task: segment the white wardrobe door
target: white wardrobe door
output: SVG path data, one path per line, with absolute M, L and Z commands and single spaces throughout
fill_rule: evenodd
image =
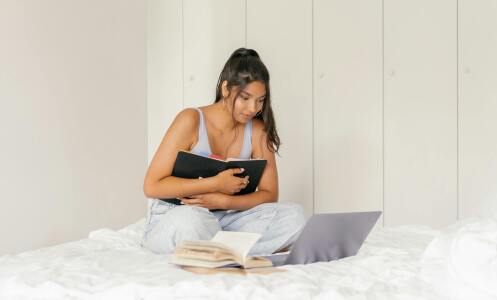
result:
M 489 0 L 483 1 L 459 1 L 459 156 L 460 218 L 472 216 L 478 213 L 497 213 L 497 60 L 497 1 Z
M 277 156 L 279 180 L 279 201 L 284 202 L 290 201 L 300 203 L 308 216 L 312 213 L 312 108 L 312 0 L 301 1 L 295 0 L 290 1 L 280 0 L 267 1 L 259 0 L 247 0 L 247 47 L 257 50 L 272 76 L 270 80 L 272 104 L 275 115 L 277 129 L 282 143 L 280 150 L 281 157 Z
M 375 210 L 382 210 L 382 90 L 382 9 L 380 0 L 371 1 L 367 0 L 341 1 L 315 0 L 314 5 L 314 126 L 315 137 L 314 150 L 315 213 Z
M 457 207 L 457 54 L 457 2 L 449 0 L 432 1 L 384 0 L 384 51 L 385 67 L 384 90 L 385 188 L 384 217 L 385 225 L 408 224 L 412 223 L 436 226 L 442 226 L 456 221 Z
M 147 102 L 148 110 L 148 162 L 150 162 L 167 130 L 176 115 L 183 108 L 183 81 L 182 76 L 183 72 L 182 65 L 183 52 L 182 45 L 182 0 L 171 0 L 167 1 L 157 0 L 152 0 L 148 2 L 148 71 L 147 75 L 148 89 L 148 98 Z
M 244 47 L 246 43 L 245 30 L 245 0 L 183 0 L 184 50 L 184 108 L 202 106 L 214 103 L 216 86 L 219 76 L 225 63 L 233 51 L 240 47 Z

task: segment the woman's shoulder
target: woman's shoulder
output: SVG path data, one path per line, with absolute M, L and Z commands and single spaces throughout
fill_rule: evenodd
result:
M 252 121 L 252 128 L 253 134 L 260 135 L 262 135 L 265 131 L 265 126 L 263 121 L 259 119 L 253 118 Z
M 173 122 L 172 127 L 180 128 L 188 130 L 193 130 L 198 127 L 199 120 L 199 116 L 197 110 L 194 108 L 186 108 L 182 110 L 181 110 L 176 116 Z
M 262 144 L 266 143 L 267 135 L 265 125 L 263 121 L 259 119 L 252 119 L 252 143 L 258 144 Z
M 252 157 L 256 157 L 258 158 L 265 157 L 266 150 L 262 149 L 267 149 L 272 150 L 268 146 L 268 136 L 264 122 L 262 120 L 253 118 L 252 121 Z
M 198 121 L 199 119 L 199 114 L 196 108 L 185 108 L 179 112 L 176 116 L 176 119 L 180 121 L 188 121 L 186 122 Z

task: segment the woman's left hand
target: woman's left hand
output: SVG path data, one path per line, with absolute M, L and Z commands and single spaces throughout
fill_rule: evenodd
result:
M 209 209 L 223 209 L 223 210 L 227 209 L 229 200 L 229 196 L 225 194 L 216 192 L 217 193 L 208 193 L 196 195 L 191 196 L 191 198 L 180 198 L 182 202 L 187 205 L 200 206 Z

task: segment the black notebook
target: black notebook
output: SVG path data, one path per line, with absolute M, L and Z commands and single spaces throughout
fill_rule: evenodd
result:
M 191 179 L 205 178 L 215 176 L 219 173 L 227 169 L 236 168 L 244 168 L 244 172 L 234 176 L 241 177 L 249 176 L 249 185 L 234 195 L 241 195 L 251 193 L 256 190 L 267 162 L 267 160 L 257 159 L 241 159 L 223 160 L 214 158 L 206 157 L 185 151 L 179 151 L 171 175 L 177 177 Z M 169 198 L 167 199 L 160 199 L 160 200 L 179 205 L 181 205 L 181 201 L 177 198 Z

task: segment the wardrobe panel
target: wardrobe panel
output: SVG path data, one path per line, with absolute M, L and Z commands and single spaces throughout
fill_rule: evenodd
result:
M 184 107 L 198 107 L 214 103 L 217 81 L 225 63 L 233 51 L 245 45 L 245 0 L 206 0 L 202 1 L 192 0 L 183 0 L 184 52 L 184 58 L 183 62 L 184 68 Z
M 314 151 L 314 171 L 315 213 L 383 210 L 382 179 L 382 58 L 382 1 L 378 0 L 373 1 L 367 0 L 341 1 L 315 0 L 314 5 L 314 132 L 315 136 Z
M 461 1 L 459 3 L 459 173 L 459 217 L 463 218 L 480 214 L 484 215 L 497 212 L 497 100 L 497 1 L 488 0 L 476 1 Z
M 447 225 L 456 221 L 457 209 L 457 40 L 457 2 L 448 0 L 432 1 L 384 0 L 384 108 L 385 170 L 384 210 L 385 225 L 412 224 L 423 224 L 437 227 Z
M 271 99 L 278 133 L 281 140 L 280 156 L 276 156 L 278 165 L 279 185 L 279 202 L 296 202 L 302 205 L 307 216 L 311 215 L 313 211 L 313 170 L 312 95 L 312 0 L 294 0 L 290 1 L 278 0 L 269 1 L 257 0 L 247 0 L 247 47 L 257 50 L 270 73 Z

